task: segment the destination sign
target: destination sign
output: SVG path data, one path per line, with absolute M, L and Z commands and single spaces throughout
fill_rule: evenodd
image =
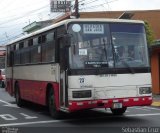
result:
M 104 25 L 102 24 L 83 24 L 83 33 L 86 34 L 104 34 Z

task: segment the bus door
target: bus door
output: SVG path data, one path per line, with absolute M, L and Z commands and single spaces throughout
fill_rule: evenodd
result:
M 62 37 L 58 39 L 59 51 L 59 55 L 60 71 L 60 106 L 63 107 L 67 107 L 68 105 L 68 89 L 67 85 L 68 87 L 67 83 L 68 85 L 67 80 L 68 82 L 67 77 L 67 68 L 68 64 L 67 66 L 68 62 L 67 64 L 68 60 L 67 58 L 68 56 L 68 50 L 65 46 L 65 38 Z

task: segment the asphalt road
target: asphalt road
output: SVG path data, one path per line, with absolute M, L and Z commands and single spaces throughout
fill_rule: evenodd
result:
M 33 132 L 39 132 L 39 131 L 43 132 L 57 130 L 63 130 L 66 132 L 68 128 L 69 133 L 72 129 L 74 133 L 81 130 L 84 128 L 85 132 L 87 127 L 88 128 L 94 130 L 91 132 L 100 132 L 97 130 L 103 130 L 103 128 L 105 132 L 110 130 L 113 131 L 117 131 L 121 133 L 128 133 L 132 131 L 127 129 L 128 127 L 141 128 L 139 129 L 140 131 L 143 127 L 144 129 L 150 127 L 151 129 L 152 130 L 148 129 L 146 131 L 151 133 L 160 132 L 160 108 L 151 106 L 146 107 L 132 107 L 127 109 L 126 113 L 122 116 L 113 116 L 109 109 L 106 110 L 102 109 L 97 109 L 80 112 L 78 112 L 70 114 L 64 114 L 64 115 L 63 119 L 58 120 L 51 118 L 46 108 L 41 106 L 29 103 L 28 103 L 22 108 L 17 107 L 15 103 L 15 99 L 11 97 L 6 93 L 4 89 L 0 88 L 0 126 L 3 130 L 7 130 L 3 128 L 6 127 L 19 128 L 16 130 L 22 130 L 20 131 L 27 130 L 36 130 Z M 151 128 L 154 127 L 153 129 Z

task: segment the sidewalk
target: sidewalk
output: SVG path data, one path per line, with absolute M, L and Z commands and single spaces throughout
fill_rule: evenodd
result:
M 160 107 L 160 95 L 154 95 L 153 93 L 153 101 L 152 106 Z

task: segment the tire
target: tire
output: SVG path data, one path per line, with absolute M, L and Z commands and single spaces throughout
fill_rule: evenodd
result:
M 53 88 L 51 88 L 49 89 L 48 100 L 48 106 L 50 114 L 53 118 L 60 119 L 61 117 L 61 112 L 57 110 L 55 101 L 55 97 Z
M 17 106 L 22 107 L 24 103 L 24 102 L 21 98 L 20 94 L 20 90 L 18 84 L 16 84 L 15 87 L 15 98 Z
M 128 107 L 122 107 L 124 108 L 117 109 L 113 109 L 111 108 L 112 113 L 115 115 L 123 115 L 125 112 L 127 108 Z

